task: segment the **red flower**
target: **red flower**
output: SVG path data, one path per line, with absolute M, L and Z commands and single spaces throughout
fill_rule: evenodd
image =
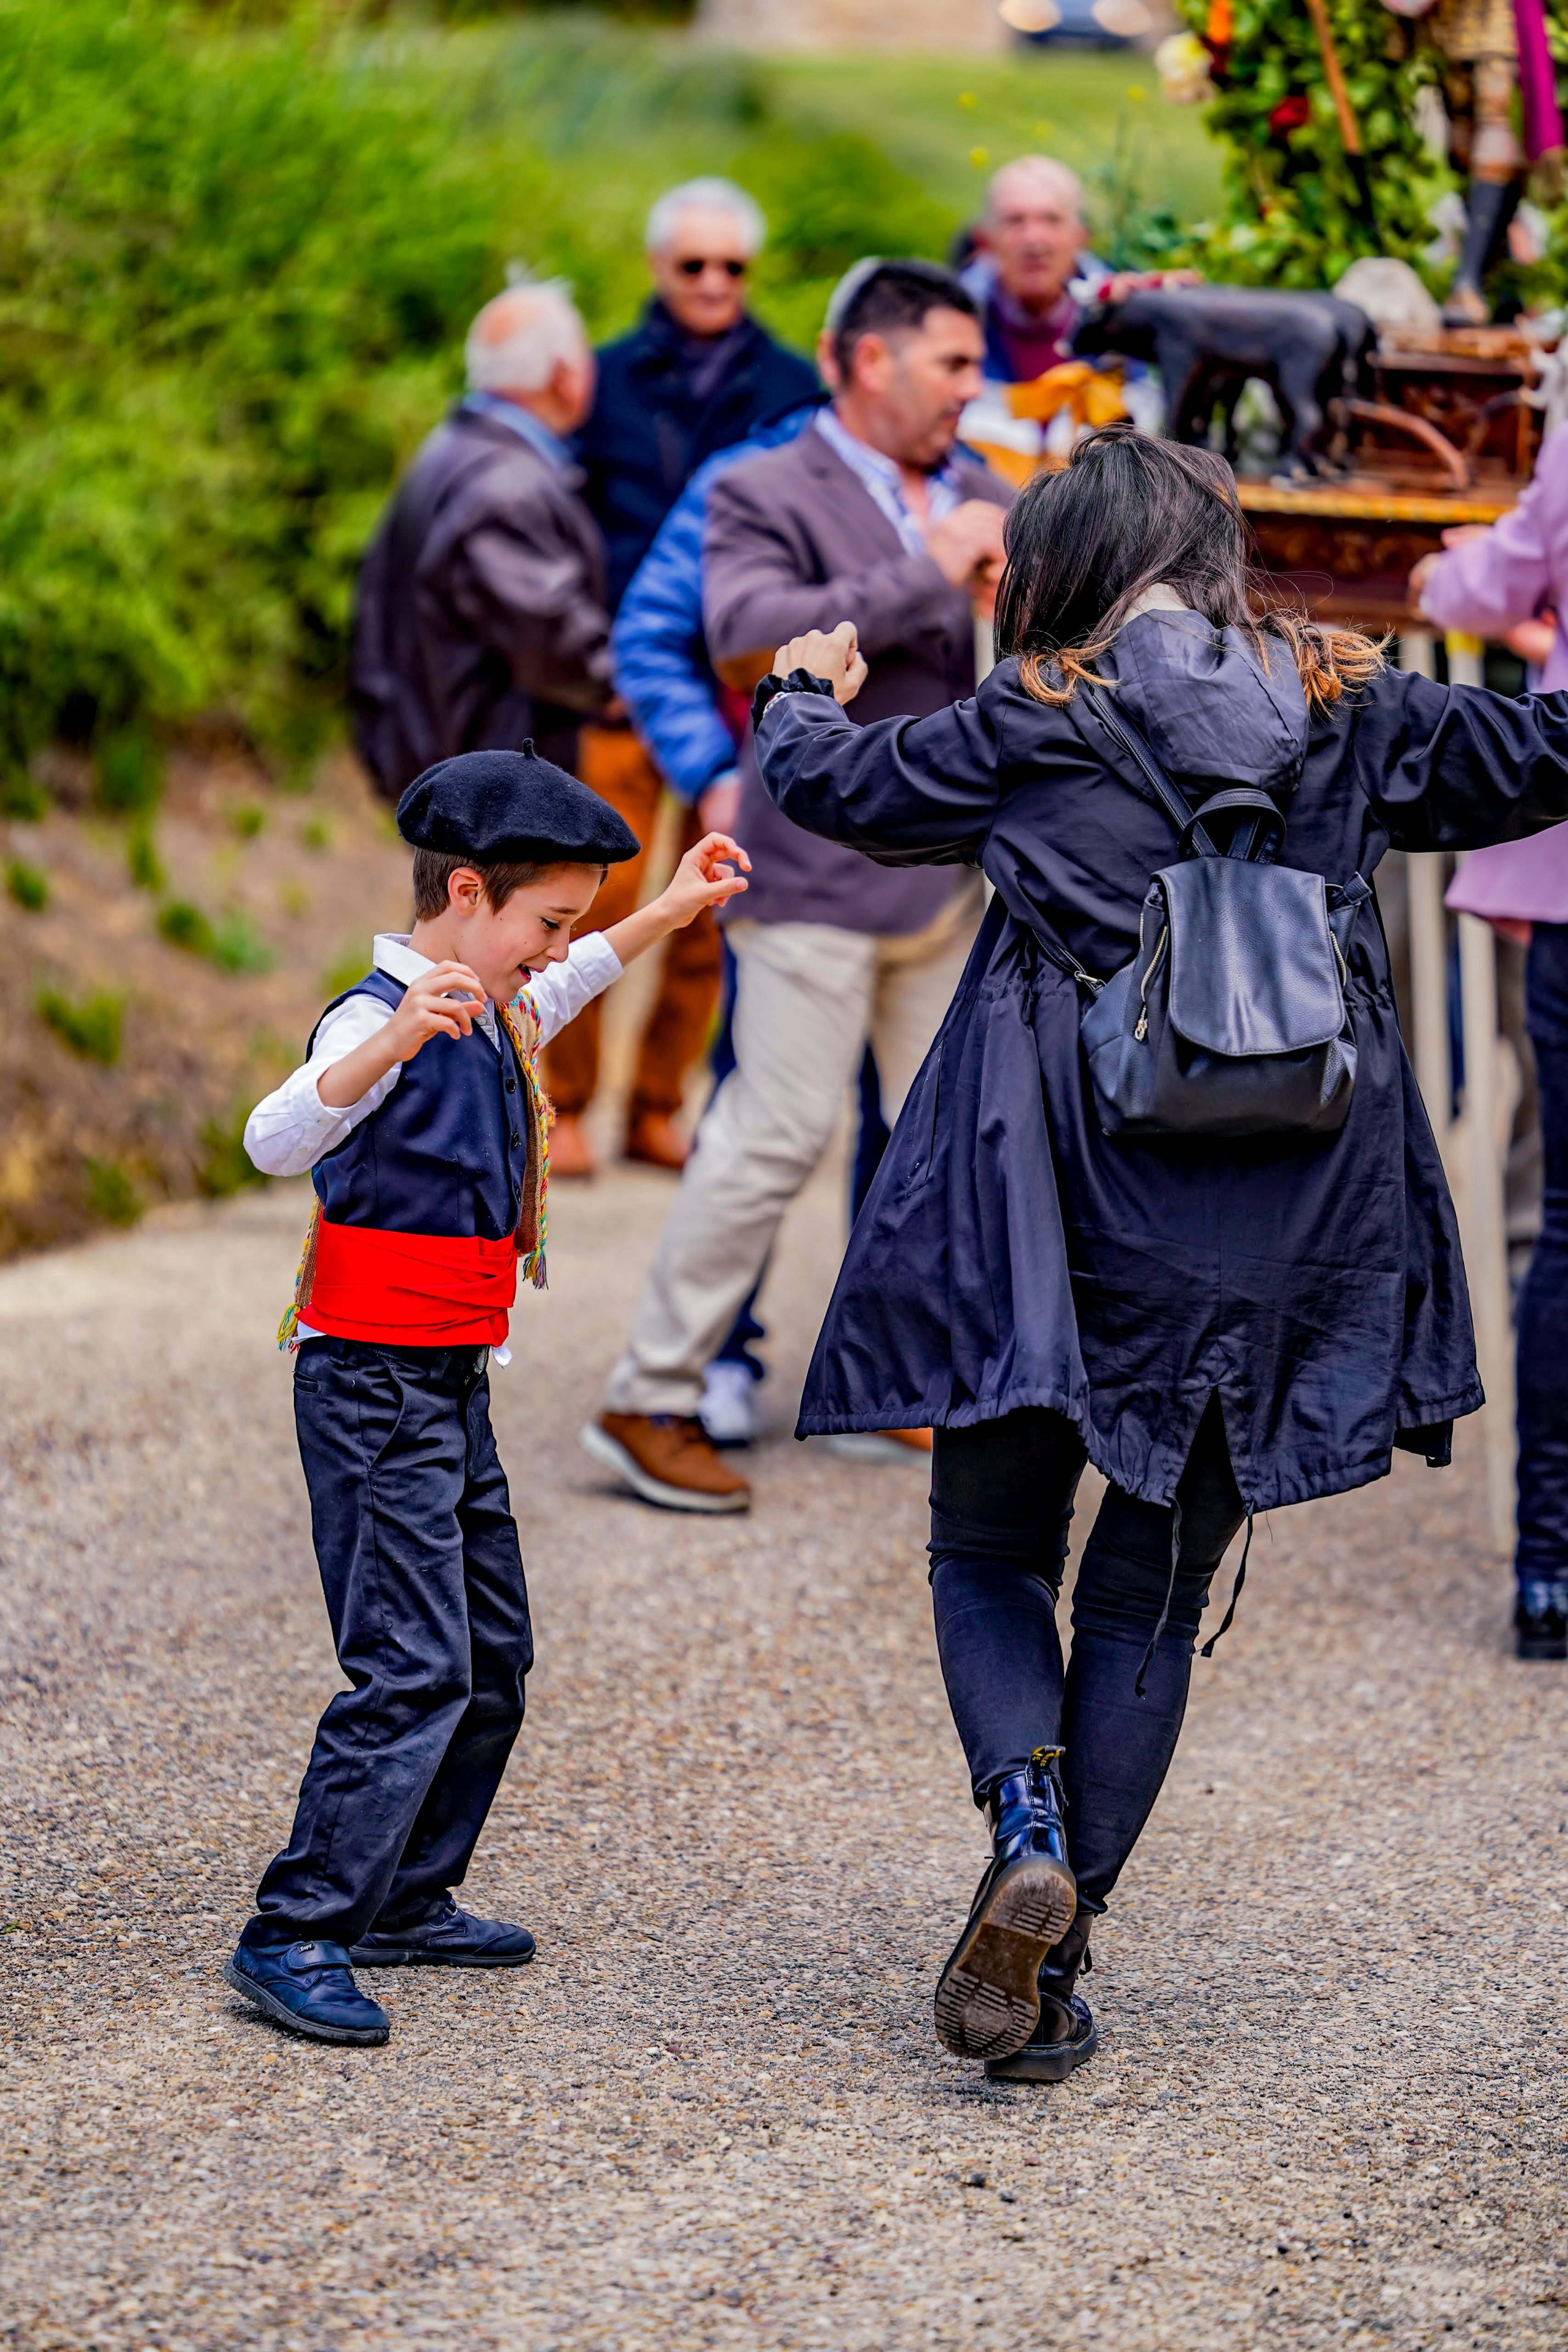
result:
M 1302 94 L 1292 94 L 1280 101 L 1269 113 L 1268 120 L 1270 133 L 1280 137 L 1305 125 L 1310 118 L 1310 110 L 1308 99 Z

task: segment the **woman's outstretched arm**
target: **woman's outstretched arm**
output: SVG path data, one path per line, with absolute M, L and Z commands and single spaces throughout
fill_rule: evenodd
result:
M 1568 815 L 1568 692 L 1509 698 L 1475 688 L 1446 688 L 1417 674 L 1388 670 L 1375 679 L 1348 721 L 1353 731 L 1352 755 L 1358 782 L 1397 847 L 1413 850 L 1473 848 L 1522 835 Z
M 775 692 L 757 722 L 756 751 L 763 780 L 776 806 L 803 829 L 851 845 L 889 866 L 976 860 L 995 811 L 1000 753 L 994 698 L 982 694 L 921 719 L 896 718 L 858 727 L 846 718 L 836 697 L 851 698 L 864 675 L 831 639 L 813 637 L 805 665 L 818 676 L 820 690 Z M 781 650 L 780 661 L 798 651 L 798 641 Z

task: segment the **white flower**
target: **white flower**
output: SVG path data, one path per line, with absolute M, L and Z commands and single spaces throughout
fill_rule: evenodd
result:
M 1168 36 L 1154 50 L 1152 62 L 1161 80 L 1164 98 L 1178 104 L 1200 103 L 1208 98 L 1212 90 L 1210 55 L 1200 39 L 1190 30 Z

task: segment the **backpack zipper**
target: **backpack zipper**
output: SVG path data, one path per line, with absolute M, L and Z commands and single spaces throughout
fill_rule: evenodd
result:
M 1148 992 L 1164 954 L 1168 940 L 1169 931 L 1167 923 L 1163 928 L 1156 948 L 1142 977 L 1140 1015 L 1133 1033 L 1135 1041 L 1142 1042 L 1146 1038 L 1149 1024 L 1148 1003 Z

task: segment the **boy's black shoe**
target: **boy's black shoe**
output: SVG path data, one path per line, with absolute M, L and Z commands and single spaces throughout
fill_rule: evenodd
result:
M 1027 2043 L 1040 2019 L 1038 1976 L 1043 1961 L 1074 1920 L 1077 1886 L 1068 1863 L 1058 1764 L 1060 1748 L 1038 1748 L 1024 1771 L 1009 1776 L 994 1787 L 985 1810 L 994 1837 L 994 1856 L 978 1886 L 966 1927 L 941 1972 L 934 2000 L 935 2031 L 943 2046 L 957 2056 L 985 2060 L 1006 2057 Z
M 1099 2030 L 1088 2003 L 1072 1990 L 1079 1972 L 1092 1967 L 1088 1940 L 1094 1921 L 1091 1915 L 1081 1911 L 1060 1941 L 1047 1955 L 1039 1971 L 1040 2018 L 1027 2043 L 1010 2056 L 987 2062 L 986 2075 L 991 2080 L 1041 2082 L 1060 2081 L 1094 2055 L 1099 2046 Z
M 501 1968 L 521 1966 L 533 1959 L 536 1941 L 529 1930 L 514 1925 L 484 1920 L 462 1911 L 448 1895 L 422 1919 L 390 1928 L 374 1927 L 352 1948 L 350 1957 L 356 1967 L 418 1965 L 471 1968 Z
M 379 2045 L 387 2042 L 391 2024 L 383 2008 L 360 1991 L 352 1976 L 349 1951 L 339 1943 L 299 1940 L 287 1946 L 258 1948 L 242 1942 L 224 1969 L 226 1981 L 277 2022 L 302 2036 L 333 2043 Z
M 1514 1619 L 1517 1656 L 1522 1660 L 1568 1660 L 1568 1612 L 1563 1605 L 1563 1587 L 1553 1580 L 1520 1585 Z

